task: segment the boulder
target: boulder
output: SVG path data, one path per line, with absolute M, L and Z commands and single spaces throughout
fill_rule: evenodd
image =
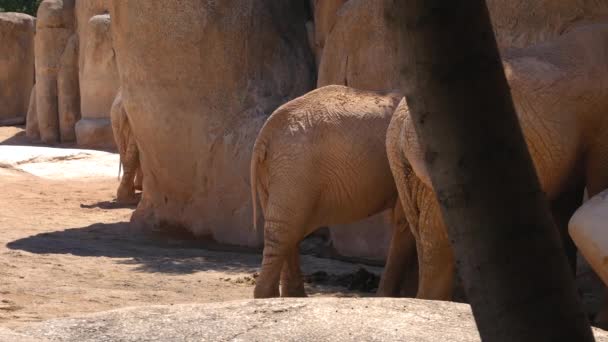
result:
M 75 126 L 80 117 L 80 96 L 79 87 L 78 58 L 79 40 L 77 34 L 73 34 L 69 40 L 61 58 L 58 76 L 58 108 L 60 135 L 62 142 L 71 142 L 76 141 Z
M 113 147 L 114 143 L 110 121 L 110 111 L 119 87 L 119 79 L 110 28 L 111 20 L 108 14 L 93 16 L 87 23 L 86 35 L 83 42 L 86 46 L 81 50 L 82 62 L 79 82 L 80 88 L 80 107 L 81 119 L 75 127 L 78 145 L 89 147 Z
M 41 140 L 46 143 L 56 143 L 60 141 L 60 134 L 58 93 L 57 80 L 62 56 L 69 39 L 74 31 L 74 0 L 44 0 L 40 5 L 38 12 L 37 28 L 35 40 L 36 90 L 36 107 Z
M 568 30 L 580 24 L 588 24 L 604 20 L 608 15 L 608 3 L 604 1 L 574 0 L 518 0 L 514 1 L 494 0 L 487 0 L 487 2 L 498 43 L 502 49 L 513 47 L 524 47 L 551 40 L 562 34 Z
M 245 300 L 220 303 L 138 307 L 121 309 L 74 318 L 64 318 L 26 325 L 15 330 L 0 330 L 0 337 L 14 342 L 37 341 L 138 341 L 341 341 L 406 341 L 429 342 L 445 341 L 462 342 L 479 342 L 480 338 L 469 306 L 465 304 L 407 299 L 367 298 L 321 298 L 291 299 Z M 599 342 L 608 342 L 608 333 L 594 328 L 595 339 Z
M 83 67 L 85 53 L 84 51 L 86 47 L 86 39 L 90 25 L 89 24 L 90 19 L 95 16 L 109 13 L 110 4 L 111 0 L 76 0 L 74 13 L 75 11 L 76 32 L 81 43 L 79 49 L 79 58 L 78 67 L 81 72 L 83 70 L 82 65 Z
M 0 125 L 24 124 L 28 110 L 30 94 L 34 83 L 34 39 L 36 27 L 36 19 L 29 15 L 18 13 L 0 13 Z
M 403 89 L 403 84 L 398 71 L 402 62 L 398 47 L 398 37 L 389 20 L 391 20 L 390 12 L 392 5 L 390 1 L 382 0 L 350 0 L 343 5 L 338 13 L 332 30 L 326 38 L 318 76 L 318 87 L 333 84 L 347 85 L 355 88 L 380 91 L 394 89 Z
M 120 71 L 123 102 L 139 147 L 145 190 L 131 221 L 138 225 L 147 227 L 185 229 L 197 236 L 210 236 L 219 242 L 239 245 L 260 246 L 262 233 L 252 231 L 252 214 L 249 175 L 251 151 L 258 132 L 267 117 L 281 104 L 312 89 L 314 85 L 314 60 L 308 44 L 305 24 L 307 19 L 306 3 L 297 1 L 245 0 L 168 0 L 164 1 L 113 1 L 111 8 L 113 40 Z
M 590 199 L 577 210 L 569 222 L 569 232 L 580 252 L 603 282 L 608 286 L 608 265 L 606 262 L 608 258 L 608 191 L 604 191 Z
M 344 3 L 345 3 L 349 0 L 311 0 L 314 14 L 314 48 L 313 48 L 318 66 L 319 66 L 322 56 L 324 46 L 328 35 L 332 29 L 335 23 L 338 11 Z
M 35 83 L 31 90 L 27 115 L 26 126 L 26 136 L 31 139 L 36 140 L 40 139 L 40 133 L 38 124 L 38 120 L 36 106 L 37 101 L 36 100 L 36 86 Z

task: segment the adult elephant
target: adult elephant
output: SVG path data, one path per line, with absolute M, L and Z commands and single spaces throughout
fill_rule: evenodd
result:
M 127 114 L 123 105 L 122 94 L 120 91 L 114 101 L 111 110 L 111 119 L 113 134 L 120 156 L 120 163 L 124 169 L 122 178 L 117 191 L 117 202 L 123 204 L 134 204 L 138 201 L 135 195 L 135 190 L 142 190 L 143 178 L 139 156 L 139 149 L 133 135 Z
M 522 49 L 514 49 L 506 52 L 504 62 L 505 72 L 510 85 L 519 120 L 543 190 L 551 202 L 556 222 L 563 234 L 567 234 L 567 220 L 580 204 L 584 186 L 591 196 L 608 187 L 608 117 L 605 112 L 608 108 L 608 98 L 604 84 L 608 78 L 608 48 L 608 25 L 596 24 L 574 29 L 552 42 Z M 425 158 L 414 129 L 405 100 L 400 103 L 393 118 L 387 134 L 387 153 L 406 216 L 416 240 L 420 268 L 418 298 L 450 300 L 452 296 L 455 262 L 448 237 L 425 165 Z M 573 245 L 568 247 L 571 260 L 576 251 Z

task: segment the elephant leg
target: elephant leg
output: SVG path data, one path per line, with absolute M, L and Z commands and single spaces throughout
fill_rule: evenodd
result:
M 395 208 L 395 223 L 393 227 L 393 233 L 385 267 L 380 282 L 377 295 L 383 297 L 415 297 L 418 286 L 418 263 L 416 249 L 416 241 L 405 218 L 406 217 L 398 217 L 403 215 L 400 201 Z
M 121 161 L 123 165 L 124 171 L 117 193 L 117 200 L 119 203 L 132 204 L 137 202 L 137 198 L 135 195 L 135 189 L 134 182 L 139 166 L 139 151 L 134 139 L 131 136 L 128 140 L 124 156 L 121 154 Z
M 562 246 L 568 259 L 570 268 L 574 277 L 576 276 L 577 256 L 577 248 L 572 239 L 568 231 L 568 224 L 570 219 L 574 213 L 580 206 L 582 202 L 585 184 L 581 183 L 571 187 L 560 194 L 560 196 L 551 202 L 551 208 L 553 217 L 561 238 Z
M 454 287 L 455 271 L 455 262 L 453 252 L 447 234 L 446 228 L 441 217 L 438 204 L 436 200 L 429 201 L 430 206 L 424 208 L 421 214 L 416 244 L 417 245 L 419 268 L 419 283 L 418 292 L 416 298 L 422 299 L 439 300 L 451 300 Z
M 281 291 L 281 297 L 306 297 L 300 266 L 300 258 L 298 244 L 297 246 L 289 251 L 282 269 L 280 285 Z
M 141 166 L 142 165 L 140 165 L 137 170 L 134 182 L 134 188 L 137 190 L 142 191 L 143 189 L 143 172 Z

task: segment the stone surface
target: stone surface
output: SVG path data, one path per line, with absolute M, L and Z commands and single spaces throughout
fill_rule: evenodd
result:
M 387 255 L 390 243 L 392 228 L 391 218 L 392 210 L 387 210 L 381 214 L 375 215 L 367 219 L 354 223 L 342 225 L 338 225 L 330 227 L 330 234 L 332 245 L 339 254 L 345 256 L 350 257 L 361 258 L 378 261 L 384 261 Z
M 257 0 L 181 0 L 164 1 L 114 1 L 111 9 L 113 41 L 121 76 L 124 105 L 139 147 L 144 177 L 143 196 L 132 220 L 138 225 L 149 227 L 185 227 L 198 236 L 211 236 L 217 241 L 230 244 L 260 246 L 261 232 L 252 231 L 252 216 L 249 181 L 250 158 L 254 140 L 265 119 L 281 104 L 312 89 L 314 77 L 314 61 L 309 46 L 305 27 L 307 10 L 304 2 Z
M 80 42 L 85 42 L 88 35 L 89 26 L 89 22 L 91 18 L 97 15 L 108 14 L 111 0 L 76 0 L 75 5 L 75 10 L 76 32 L 78 35 Z M 83 70 L 82 65 L 83 67 L 86 44 L 81 44 L 79 48 L 79 58 L 78 67 L 81 72 Z
M 37 101 L 36 100 L 36 86 L 35 83 L 31 90 L 31 94 L 30 96 L 28 109 L 26 123 L 26 135 L 31 139 L 36 140 L 40 138 L 40 134 L 39 130 L 37 113 L 36 106 Z
M 17 170 L 31 174 L 35 176 L 51 179 L 86 178 L 93 177 L 117 177 L 119 165 L 119 158 L 118 154 L 92 150 L 25 146 L 0 146 L 0 168 L 4 168 Z
M 77 142 L 79 147 L 96 148 L 113 149 L 115 145 L 110 118 L 83 118 L 77 122 L 75 129 Z
M 0 13 L 0 125 L 24 124 L 29 105 L 30 93 L 34 83 L 34 40 L 36 19 L 29 15 L 18 13 Z
M 314 14 L 314 51 L 317 63 L 317 66 L 319 66 L 322 56 L 326 40 L 336 21 L 337 12 L 347 0 L 311 0 Z
M 80 98 L 79 85 L 78 58 L 79 40 L 77 34 L 73 34 L 70 38 L 60 60 L 60 66 L 58 76 L 58 109 L 60 136 L 62 142 L 71 142 L 76 141 L 75 125 L 80 118 Z
M 502 49 L 512 47 L 525 47 L 537 43 L 552 40 L 577 25 L 603 21 L 608 17 L 608 3 L 603 1 L 585 0 L 518 0 L 514 1 L 488 0 L 487 3 L 499 45 Z
M 44 0 L 38 10 L 37 29 L 35 39 L 35 50 L 37 114 L 41 140 L 46 143 L 56 143 L 60 141 L 60 135 L 58 105 L 58 96 L 57 79 L 62 56 L 67 43 L 74 31 L 74 2 L 69 0 Z
M 282 299 L 237 301 L 212 304 L 138 307 L 111 311 L 77 318 L 52 320 L 37 324 L 32 324 L 13 332 L 0 329 L 0 338 L 7 333 L 16 342 L 29 340 L 21 339 L 18 334 L 54 341 L 220 341 L 398 341 L 435 342 L 439 341 L 472 342 L 480 341 L 469 305 L 446 302 L 399 299 L 313 298 L 307 299 Z M 608 341 L 608 333 L 595 329 L 596 342 Z
M 119 87 L 119 76 L 112 44 L 112 39 L 110 30 L 111 20 L 108 14 L 94 16 L 88 21 L 87 26 L 86 35 L 83 42 L 86 45 L 82 51 L 83 57 L 82 68 L 80 76 L 81 112 L 83 118 L 109 118 L 110 110 Z
M 80 113 L 82 118 L 75 127 L 78 146 L 95 147 L 102 147 L 115 146 L 110 124 L 110 111 L 119 87 L 119 79 L 115 56 L 110 29 L 111 25 L 111 20 L 108 14 L 94 16 L 86 23 L 87 27 L 83 43 L 85 47 L 81 49 L 82 61 L 79 83 L 80 87 Z
M 608 191 L 604 191 L 588 200 L 582 207 L 577 210 L 571 219 L 569 225 L 569 233 L 582 254 L 596 273 L 600 276 L 604 283 L 608 285 L 608 268 L 606 262 L 608 259 L 608 234 L 607 230 L 608 224 Z

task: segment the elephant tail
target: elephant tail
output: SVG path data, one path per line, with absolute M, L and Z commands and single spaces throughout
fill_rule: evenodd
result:
M 250 177 L 251 191 L 253 214 L 253 227 L 254 231 L 257 231 L 257 210 L 258 188 L 258 169 L 260 164 L 263 160 L 266 152 L 264 144 L 257 140 L 256 141 L 253 150 L 250 167 Z

